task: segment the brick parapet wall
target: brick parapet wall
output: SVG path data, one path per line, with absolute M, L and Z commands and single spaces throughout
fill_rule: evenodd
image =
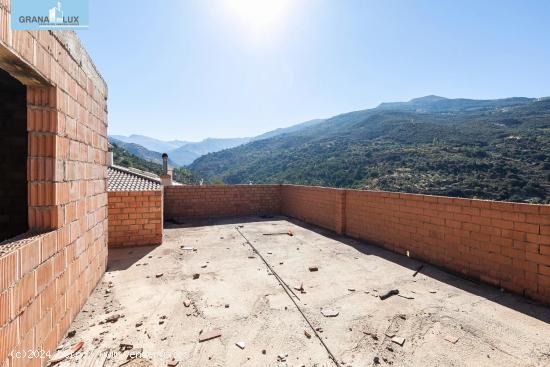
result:
M 282 213 L 331 230 L 338 231 L 351 237 L 371 242 L 396 252 L 429 262 L 470 278 L 474 278 L 550 304 L 550 205 L 537 205 L 399 193 L 283 185 L 282 190 Z M 338 211 L 345 214 L 341 220 L 338 215 Z M 338 191 L 344 200 L 338 200 Z
M 256 207 L 262 199 L 257 195 L 260 188 L 268 188 L 271 207 L 263 212 L 280 213 L 352 237 L 374 243 L 395 252 L 425 261 L 471 278 L 477 279 L 550 304 L 550 205 L 537 205 L 386 192 L 380 192 L 291 185 L 269 186 L 233 186 L 171 187 L 166 190 L 165 205 L 167 217 L 202 218 L 225 216 L 253 215 L 258 213 Z
M 281 213 L 291 217 L 329 229 L 338 233 L 342 233 L 345 220 L 343 201 L 344 190 L 329 188 L 292 185 L 281 185 Z
M 163 235 L 163 191 L 155 190 L 157 191 L 116 191 L 108 193 L 109 221 L 108 241 L 109 247 L 118 247 L 142 245 L 154 245 L 162 243 Z
M 396 252 L 404 254 L 408 251 L 412 257 L 425 260 L 471 278 L 475 278 L 536 299 L 550 302 L 550 206 L 408 194 L 369 192 L 349 190 L 347 194 L 348 235 L 377 243 Z
M 28 219 L 29 234 L 0 244 L 0 366 L 46 365 L 47 359 L 18 359 L 10 356 L 11 351 L 41 349 L 53 352 L 74 318 L 105 271 L 107 255 L 107 195 L 106 191 L 107 113 L 107 87 L 73 32 L 27 31 L 14 31 L 9 28 L 10 1 L 0 0 L 0 67 L 26 86 L 28 150 L 27 159 Z
M 240 216 L 264 214 L 275 214 L 280 212 L 281 194 L 280 185 L 236 185 L 184 186 L 168 186 L 164 188 L 164 214 L 166 219 L 181 218 L 207 218 Z

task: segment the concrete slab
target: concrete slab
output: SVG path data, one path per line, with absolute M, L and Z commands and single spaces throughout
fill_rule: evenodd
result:
M 421 263 L 373 246 L 345 238 L 281 217 L 263 219 L 254 217 L 235 220 L 210 221 L 198 226 L 187 225 L 166 227 L 164 244 L 160 246 L 110 250 L 108 272 L 71 326 L 76 336 L 63 340 L 61 347 L 66 348 L 79 341 L 85 341 L 81 354 L 60 365 L 85 364 L 100 352 L 111 351 L 104 366 L 118 366 L 126 362 L 128 351 L 120 352 L 121 343 L 144 349 L 140 361 L 148 360 L 155 366 L 165 366 L 179 362 L 178 366 L 328 366 L 335 365 L 277 279 L 236 230 L 237 226 L 269 263 L 272 268 L 291 288 L 303 286 L 304 293 L 296 291 L 296 302 L 342 365 L 370 367 L 377 356 L 381 365 L 408 366 L 544 366 L 550 359 L 550 309 L 491 287 L 470 282 L 426 265 L 418 275 L 412 276 Z M 221 336 L 199 343 L 200 334 L 219 329 Z M 405 297 L 393 296 L 381 301 L 379 295 L 396 288 Z M 324 317 L 321 309 L 337 312 L 336 317 Z M 104 323 L 114 314 L 122 315 L 114 323 Z M 406 341 L 402 346 L 392 340 L 396 335 Z M 267 233 L 284 233 L 289 231 L 294 235 L 263 235 Z M 309 270 L 313 263 L 319 270 L 314 272 Z M 454 343 L 448 341 L 449 334 L 453 336 Z

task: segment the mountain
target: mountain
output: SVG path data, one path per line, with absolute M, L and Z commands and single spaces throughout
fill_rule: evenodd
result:
M 150 150 L 140 145 L 133 143 L 129 143 L 121 141 L 111 136 L 110 135 L 109 140 L 110 144 L 116 145 L 121 148 L 125 150 L 133 155 L 145 160 L 148 161 L 159 164 L 162 164 L 162 153 Z M 177 166 L 169 156 L 169 164 L 173 166 Z
M 290 133 L 312 126 L 316 125 L 324 121 L 323 119 L 316 119 L 296 124 L 286 128 L 279 128 L 260 135 L 253 138 L 250 140 L 253 141 L 260 140 L 270 138 L 279 135 Z
M 384 103 L 376 108 L 342 114 L 297 131 L 251 142 L 234 148 L 204 155 L 188 167 L 198 174 L 212 180 L 222 180 L 227 183 L 288 183 L 359 188 L 502 200 L 538 202 L 550 202 L 550 99 L 512 98 L 492 100 L 450 99 L 434 96 L 427 96 L 406 102 Z
M 113 135 L 109 136 L 109 141 L 117 143 L 133 154 L 141 158 L 158 163 L 163 152 L 169 154 L 170 163 L 175 166 L 182 166 L 190 164 L 197 158 L 205 154 L 237 146 L 250 141 L 250 138 L 232 138 L 222 139 L 208 138 L 198 142 L 189 142 L 177 140 L 167 141 L 160 140 L 141 135 L 133 135 L 128 136 L 118 135 Z
M 488 109 L 503 108 L 511 107 L 527 103 L 535 99 L 530 98 L 516 97 L 494 100 L 478 100 L 458 98 L 459 99 L 450 99 L 433 95 L 413 99 L 408 102 L 402 102 L 382 103 L 376 108 L 379 110 L 397 110 L 404 111 L 427 112 L 445 112 L 462 111 Z
M 131 153 L 123 147 L 115 143 L 113 146 L 113 162 L 117 165 L 129 168 L 134 168 L 159 175 L 162 173 L 162 164 L 157 163 L 146 160 Z M 199 178 L 187 169 L 180 167 L 173 170 L 173 177 L 175 181 L 185 184 L 199 184 Z
M 169 157 L 179 165 L 187 165 L 193 162 L 197 158 L 205 154 L 212 152 L 216 152 L 225 149 L 232 148 L 250 141 L 250 138 L 226 138 L 224 139 L 208 138 L 198 142 L 189 142 L 184 144 L 178 148 L 168 152 Z
M 189 142 L 177 140 L 169 141 L 164 141 L 141 135 L 134 135 L 127 136 L 119 135 L 112 135 L 108 137 L 111 142 L 116 142 L 130 152 L 135 155 L 150 161 L 159 162 L 159 158 L 162 153 L 167 153 L 171 164 L 175 166 L 185 166 L 190 164 L 196 159 L 203 155 L 235 147 L 249 142 L 268 138 L 297 131 L 318 124 L 324 120 L 318 119 L 301 123 L 285 128 L 280 128 L 252 138 L 247 137 L 241 138 L 207 138 L 198 142 Z
M 153 151 L 162 153 L 170 151 L 178 148 L 187 143 L 188 142 L 176 140 L 170 141 L 164 141 L 146 136 L 133 134 L 129 136 L 117 135 L 112 135 L 109 137 L 126 143 L 132 143 L 140 145 L 145 148 Z

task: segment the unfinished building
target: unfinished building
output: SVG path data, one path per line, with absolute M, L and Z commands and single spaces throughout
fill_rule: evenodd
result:
M 550 358 L 550 206 L 419 195 L 286 185 L 194 186 L 164 186 L 117 166 L 108 168 L 107 115 L 107 86 L 73 32 L 13 31 L 8 28 L 10 1 L 0 1 L 0 147 L 2 176 L 0 192 L 0 367 L 45 366 L 51 359 L 64 365 L 128 366 L 225 366 L 308 365 L 363 366 L 367 365 L 546 366 Z

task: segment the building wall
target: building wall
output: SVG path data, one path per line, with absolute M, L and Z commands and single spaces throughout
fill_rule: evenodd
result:
M 166 219 L 181 218 L 207 218 L 239 216 L 280 213 L 280 185 L 240 185 L 184 186 L 168 186 L 164 188 L 164 207 Z
M 40 349 L 54 352 L 57 344 L 105 271 L 107 256 L 107 200 L 106 185 L 107 119 L 107 91 L 106 86 L 73 32 L 41 32 L 13 31 L 9 29 L 10 1 L 0 0 L 0 67 L 26 85 L 28 146 L 27 159 L 28 221 L 30 232 L 0 244 L 0 366 L 44 365 L 47 360 L 13 358 L 10 351 Z
M 109 247 L 118 247 L 142 245 L 154 245 L 162 243 L 163 235 L 163 194 L 161 190 L 155 191 L 116 191 L 108 193 L 109 222 L 108 233 L 108 241 Z

